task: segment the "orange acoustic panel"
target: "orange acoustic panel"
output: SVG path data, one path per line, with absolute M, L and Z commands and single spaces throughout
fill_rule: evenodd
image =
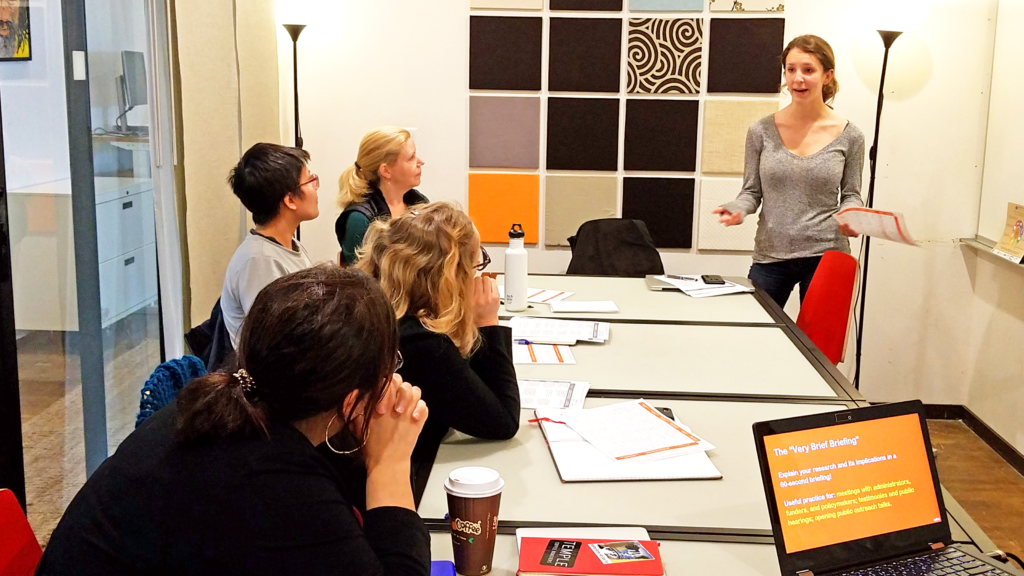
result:
M 508 243 L 508 231 L 513 223 L 521 223 L 526 234 L 524 243 L 533 244 L 539 243 L 539 174 L 505 174 L 476 173 L 469 174 L 468 211 L 480 234 L 483 243 Z

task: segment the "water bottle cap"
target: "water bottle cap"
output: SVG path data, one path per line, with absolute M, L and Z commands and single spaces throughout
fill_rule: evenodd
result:
M 522 239 L 526 236 L 520 223 L 514 223 L 511 228 L 509 232 L 509 239 Z

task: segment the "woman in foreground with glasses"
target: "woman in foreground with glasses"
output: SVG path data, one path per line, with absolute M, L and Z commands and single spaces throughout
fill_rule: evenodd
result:
M 37 574 L 408 574 L 427 575 L 430 571 L 429 535 L 415 510 L 410 482 L 410 456 L 428 413 L 418 390 L 396 376 L 398 334 L 393 309 L 375 282 L 361 272 L 325 264 L 276 279 L 258 295 L 244 323 L 234 373 L 210 373 L 183 388 L 176 401 L 147 420 L 96 471 L 70 505 L 49 542 Z M 314 447 L 329 438 L 332 451 L 361 453 L 366 465 L 365 510 L 353 508 L 349 489 Z
M 476 275 L 490 262 L 470 217 L 449 203 L 438 202 L 411 207 L 405 214 L 371 225 L 356 267 L 377 278 L 392 304 L 399 319 L 400 346 L 405 362 L 399 374 L 417 383 L 432 414 L 413 452 L 413 467 L 431 463 L 445 434 L 451 428 L 479 438 L 504 440 L 514 437 L 519 427 L 520 397 L 512 356 L 511 328 L 498 325 L 499 293 L 494 279 Z

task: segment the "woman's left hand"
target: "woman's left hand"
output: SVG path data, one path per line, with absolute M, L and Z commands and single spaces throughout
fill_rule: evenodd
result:
M 473 279 L 472 290 L 472 301 L 474 306 L 475 320 L 478 327 L 498 325 L 498 312 L 500 304 L 499 292 L 496 281 L 491 277 L 478 276 Z
M 839 226 L 840 233 L 848 237 L 858 237 L 860 234 L 847 224 L 843 223 L 840 223 Z

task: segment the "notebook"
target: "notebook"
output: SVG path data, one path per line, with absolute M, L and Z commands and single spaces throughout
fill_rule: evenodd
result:
M 651 480 L 680 480 L 721 479 L 722 476 L 705 451 L 669 459 L 634 462 L 630 461 L 617 461 L 607 456 L 565 424 L 540 420 L 540 424 L 560 478 L 562 482 L 626 481 Z M 539 409 L 536 413 L 538 418 L 544 417 L 545 411 Z M 685 430 L 690 429 L 680 424 Z
M 525 537 L 521 540 L 518 572 L 519 576 L 563 574 L 577 576 L 601 575 L 662 576 L 664 572 L 658 543 L 650 540 L 618 540 L 574 538 L 543 538 Z
M 913 401 L 753 424 L 753 432 L 782 576 L 798 574 L 810 576 L 852 574 L 863 576 L 897 573 L 906 576 L 940 574 L 1022 574 L 1007 565 L 998 564 L 983 555 L 953 545 L 921 402 Z

